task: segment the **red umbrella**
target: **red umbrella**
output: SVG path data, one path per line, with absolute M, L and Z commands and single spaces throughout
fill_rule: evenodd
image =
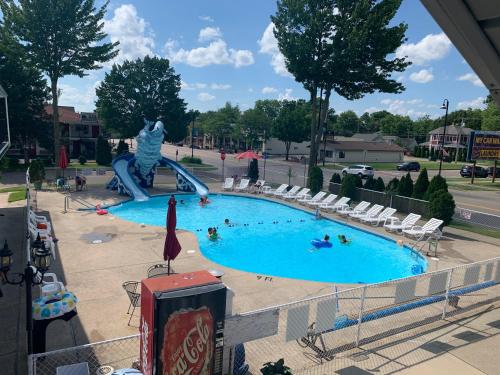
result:
M 64 145 L 62 145 L 60 149 L 58 167 L 62 169 L 63 171 L 63 178 L 64 176 L 64 169 L 66 169 L 67 168 L 69 163 L 68 161 L 68 157 L 66 151 L 66 149 Z
M 166 238 L 165 240 L 163 258 L 167 261 L 168 269 L 168 275 L 170 272 L 170 261 L 175 259 L 181 250 L 181 246 L 176 236 L 176 201 L 174 195 L 171 196 L 168 202 L 167 221 L 166 220 L 167 232 Z
M 241 153 L 235 156 L 236 159 L 261 159 L 261 157 L 254 152 L 250 150 L 247 151 L 242 153 Z

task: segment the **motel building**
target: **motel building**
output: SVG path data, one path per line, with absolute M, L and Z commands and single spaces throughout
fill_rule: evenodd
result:
M 429 138 L 428 142 L 422 144 L 428 147 L 430 152 L 433 148 L 435 151 L 441 149 L 442 142 L 444 136 L 444 146 L 445 150 L 456 149 L 466 149 L 469 141 L 470 135 L 473 129 L 452 124 L 452 125 L 446 127 L 446 132 L 444 132 L 444 127 L 440 127 L 429 132 Z

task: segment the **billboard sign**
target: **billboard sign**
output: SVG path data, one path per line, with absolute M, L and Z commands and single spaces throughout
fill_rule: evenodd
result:
M 496 160 L 500 159 L 500 132 L 480 131 L 471 131 L 468 147 L 467 160 L 471 161 L 478 160 Z

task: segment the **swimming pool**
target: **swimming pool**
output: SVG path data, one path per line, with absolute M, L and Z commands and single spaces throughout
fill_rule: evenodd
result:
M 177 202 L 177 227 L 193 231 L 197 236 L 202 254 L 213 262 L 232 268 L 264 275 L 334 283 L 371 283 L 412 276 L 412 265 L 421 265 L 425 271 L 427 266 L 424 258 L 405 247 L 400 246 L 392 240 L 334 221 L 325 219 L 317 220 L 308 212 L 269 200 L 230 195 L 210 194 L 211 203 L 204 207 L 198 205 L 198 195 L 176 195 Z M 130 201 L 109 208 L 109 212 L 125 220 L 148 225 L 165 226 L 168 196 L 158 196 L 143 202 Z M 309 241 L 315 238 L 321 238 L 328 233 L 333 244 L 332 248 L 313 249 Z M 207 228 L 217 226 L 221 239 L 217 241 L 210 241 L 206 236 Z M 352 240 L 349 245 L 341 245 L 337 239 L 337 234 L 343 234 Z M 227 217 L 234 226 L 228 227 L 223 223 Z

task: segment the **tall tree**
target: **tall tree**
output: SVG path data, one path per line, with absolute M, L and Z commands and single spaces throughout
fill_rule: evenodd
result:
M 151 121 L 160 120 L 164 123 L 167 131 L 167 140 L 175 142 L 183 139 L 186 135 L 187 123 L 192 120 L 186 113 L 186 104 L 179 96 L 181 82 L 180 77 L 171 66 L 168 59 L 147 56 L 143 59 L 138 59 L 134 61 L 126 61 L 120 65 L 115 64 L 97 89 L 97 100 L 96 105 L 98 113 L 106 128 L 115 132 L 122 138 L 129 138 L 137 135 L 144 125 L 143 119 L 147 119 Z
M 117 55 L 116 47 L 119 43 L 101 43 L 107 35 L 102 31 L 104 25 L 103 20 L 108 2 L 98 9 L 94 5 L 94 0 L 0 0 L 0 8 L 3 14 L 5 25 L 11 31 L 19 43 L 25 50 L 36 67 L 45 73 L 50 78 L 53 112 L 54 146 L 56 163 L 58 164 L 60 139 L 58 103 L 58 80 L 67 75 L 76 75 L 83 78 L 87 71 L 101 68 L 99 64 L 108 61 Z
M 316 165 L 321 135 L 321 129 L 329 107 L 329 100 L 332 91 L 349 100 L 358 99 L 369 93 L 377 91 L 392 93 L 398 93 L 404 90 L 403 85 L 390 77 L 393 72 L 403 71 L 409 64 L 406 59 L 393 57 L 396 50 L 405 40 L 406 23 L 389 26 L 403 0 L 364 0 L 356 1 L 334 0 L 278 0 L 276 14 L 271 17 L 275 27 L 274 32 L 280 51 L 284 56 L 287 69 L 304 87 L 310 94 L 311 104 L 311 113 L 310 134 L 311 140 L 309 168 Z M 318 122 L 318 91 L 323 91 L 325 96 Z
M 349 110 L 339 114 L 338 118 L 334 128 L 335 130 L 335 134 L 346 136 L 350 137 L 359 130 L 361 123 L 358 117 L 355 112 Z
M 297 101 L 283 101 L 281 105 L 281 109 L 273 125 L 272 132 L 273 136 L 284 142 L 286 151 L 285 159 L 288 161 L 291 144 L 293 142 L 302 142 L 308 139 L 309 130 L 308 125 L 309 104 L 302 100 Z
M 13 141 L 23 146 L 25 162 L 29 162 L 29 145 L 38 138 L 43 142 L 47 138 L 48 132 L 42 117 L 43 109 L 43 103 L 48 99 L 48 92 L 46 82 L 41 73 L 31 62 L 19 44 L 15 42 L 9 32 L 0 21 L 0 70 L 1 84 L 7 92 L 9 96 L 9 113 L 11 137 Z M 4 110 L 2 105 L 0 112 Z
M 247 142 L 252 149 L 257 142 L 265 137 L 267 138 L 269 135 L 272 123 L 271 120 L 264 111 L 257 108 L 252 108 L 247 110 L 241 115 L 240 124 L 240 128 Z
M 487 106 L 486 108 L 482 113 L 482 130 L 500 131 L 500 108 L 490 96 L 489 96 L 486 102 Z

